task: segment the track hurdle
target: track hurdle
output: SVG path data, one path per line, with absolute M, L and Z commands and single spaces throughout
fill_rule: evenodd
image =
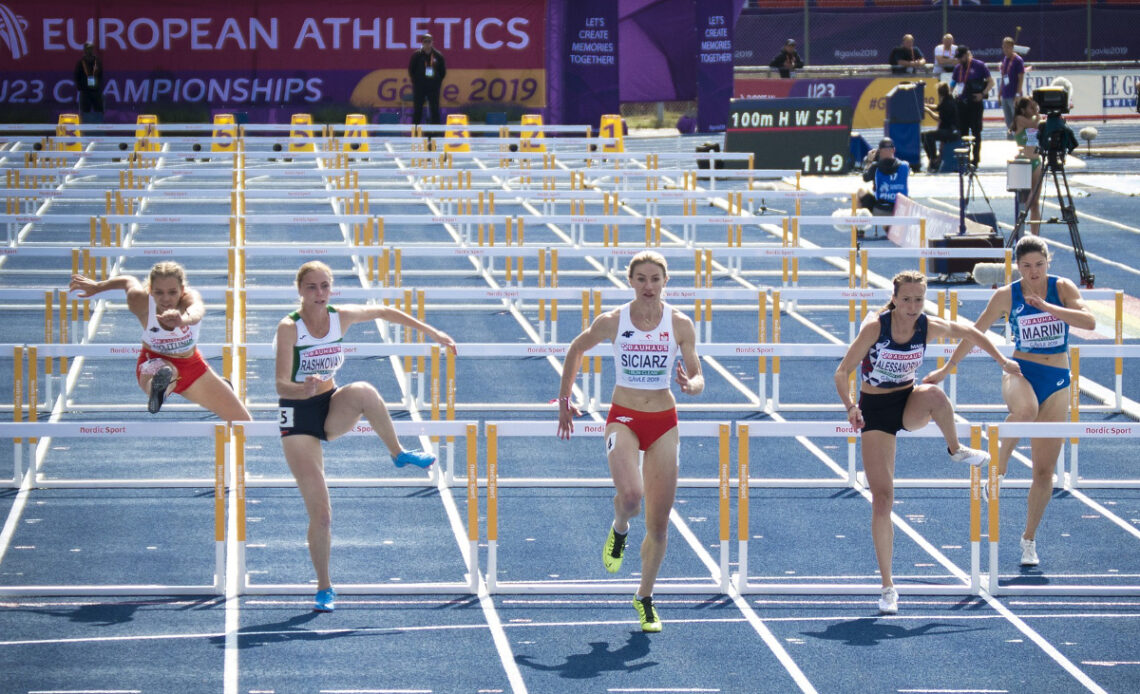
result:
M 500 581 L 498 568 L 499 496 L 500 483 L 499 474 L 499 439 L 507 437 L 536 437 L 536 430 L 554 433 L 557 422 L 509 421 L 486 421 L 485 426 L 487 465 L 487 538 L 488 544 L 486 581 L 489 592 L 503 594 L 623 594 L 636 590 L 637 583 L 625 581 L 602 582 L 584 581 Z M 677 594 L 726 593 L 729 588 L 730 494 L 729 463 L 730 458 L 729 443 L 731 428 L 728 422 L 706 421 L 681 421 L 678 426 L 682 440 L 701 437 L 716 438 L 718 442 L 718 479 L 705 479 L 701 486 L 717 486 L 720 550 L 719 563 L 705 580 L 696 579 L 679 582 L 660 578 L 654 590 L 659 594 Z M 600 437 L 604 434 L 605 422 L 583 422 L 576 429 L 575 436 Z M 542 480 L 542 486 L 585 486 L 568 479 Z M 589 486 L 610 486 L 613 482 L 606 478 Z M 538 486 L 538 480 L 528 480 L 528 484 L 517 483 L 511 486 Z M 679 480 L 678 487 L 691 486 Z
M 1000 437 L 1039 438 L 1107 438 L 1129 440 L 1140 438 L 1140 425 L 1133 423 L 1098 423 L 1080 422 L 1062 423 L 1050 422 L 1046 423 L 1004 422 L 988 426 L 989 449 L 991 456 L 989 475 L 989 558 L 988 591 L 995 595 L 1071 595 L 1140 596 L 1140 584 L 1114 585 L 1063 584 L 1050 581 L 1043 585 L 1001 584 L 999 575 L 998 548 L 1000 537 L 1000 517 L 1001 489 L 1010 485 L 1004 480 L 1000 489 L 997 483 L 997 456 Z M 1138 535 L 1134 529 L 1128 527 L 1127 531 L 1134 536 Z M 1136 489 L 1139 485 L 1127 485 Z
M 462 548 L 465 570 L 462 580 L 446 582 L 338 583 L 335 589 L 342 594 L 474 594 L 478 592 L 479 579 L 478 562 L 478 499 L 477 424 L 469 421 L 425 422 L 395 421 L 396 433 L 401 436 L 416 435 L 424 439 L 430 436 L 464 437 L 466 454 L 464 481 L 467 507 L 466 524 L 467 545 Z M 234 461 L 236 498 L 237 558 L 241 593 L 249 595 L 282 594 L 312 594 L 313 585 L 253 583 L 246 563 L 247 523 L 247 487 L 253 486 L 247 476 L 245 460 L 247 439 L 257 437 L 280 437 L 276 422 L 234 423 Z M 433 470 L 429 478 L 411 480 L 419 487 L 439 488 L 441 495 L 449 494 L 441 483 L 438 472 Z M 368 425 L 360 425 L 345 436 L 376 436 Z M 455 509 L 446 495 L 445 508 Z M 393 486 L 391 480 L 384 485 L 374 484 L 366 486 Z
M 225 494 L 226 448 L 230 433 L 226 425 L 206 422 L 114 422 L 87 421 L 83 422 L 0 423 L 0 437 L 17 439 L 24 437 L 39 441 L 34 451 L 33 466 L 42 461 L 54 439 L 124 438 L 148 439 L 158 435 L 191 438 L 210 437 L 213 441 L 213 478 L 201 480 L 196 486 L 214 489 L 214 560 L 213 581 L 209 584 L 158 585 L 151 583 L 138 584 L 56 585 L 0 585 L 0 595 L 14 596 L 85 595 L 222 595 L 225 588 Z M 25 479 L 23 485 L 41 487 L 38 481 Z M 132 484 L 116 486 L 139 486 Z
M 739 592 L 746 594 L 811 594 L 878 595 L 882 587 L 876 584 L 756 582 L 748 575 L 749 544 L 751 531 L 749 514 L 750 491 L 753 487 L 750 453 L 750 441 L 755 438 L 788 437 L 851 437 L 857 433 L 847 421 L 839 422 L 737 422 L 738 480 L 738 571 L 734 584 Z M 980 588 L 980 519 L 981 513 L 980 470 L 971 471 L 969 504 L 971 553 L 968 573 L 952 563 L 939 562 L 960 580 L 952 584 L 895 584 L 900 594 L 949 595 L 978 595 Z M 981 426 L 958 425 L 959 435 L 968 434 L 972 446 L 980 446 Z M 941 432 L 932 424 L 917 432 L 900 432 L 901 437 L 941 437 Z M 795 480 L 791 486 L 817 487 L 816 480 Z M 855 487 L 869 499 L 871 493 L 856 482 Z

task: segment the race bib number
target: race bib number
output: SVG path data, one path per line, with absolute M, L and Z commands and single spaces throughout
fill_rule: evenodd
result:
M 294 424 L 294 407 L 279 407 L 279 428 L 293 428 Z

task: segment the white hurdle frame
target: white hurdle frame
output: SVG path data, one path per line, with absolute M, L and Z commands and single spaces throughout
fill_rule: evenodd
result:
M 223 595 L 225 590 L 225 523 L 227 452 L 230 437 L 227 425 L 213 422 L 129 422 L 86 421 L 82 422 L 50 422 L 0 423 L 0 438 L 25 438 L 36 448 L 32 460 L 33 469 L 49 450 L 53 438 L 121 437 L 128 438 L 152 437 L 158 434 L 180 437 L 214 437 L 214 477 L 194 486 L 214 488 L 214 534 L 215 556 L 213 583 L 197 585 L 120 584 L 88 585 L 22 585 L 0 586 L 0 596 L 109 595 Z M 45 486 L 32 479 L 23 482 L 32 488 Z M 104 486 L 133 487 L 139 485 L 97 485 Z M 24 473 L 34 477 L 34 469 Z M 82 485 L 54 485 L 73 487 Z
M 1053 422 L 1004 422 L 988 425 L 989 449 L 991 456 L 989 484 L 989 569 L 987 577 L 987 590 L 992 595 L 1057 595 L 1140 596 L 1140 584 L 1122 585 L 1081 585 L 1052 583 L 1048 585 L 1001 585 L 1000 580 L 998 557 L 1001 488 L 1010 486 L 1004 480 L 999 488 L 997 477 L 997 461 L 1000 437 L 1046 438 L 1040 435 L 1047 433 L 1049 438 L 1070 438 L 1072 442 L 1080 438 L 1100 438 L 1133 439 L 1140 438 L 1140 424 L 1095 423 L 1073 422 L 1069 423 Z M 1117 484 L 1116 488 L 1136 488 L 1140 485 Z
M 878 595 L 883 587 L 876 584 L 809 583 L 752 583 L 748 575 L 748 545 L 750 538 L 749 517 L 750 491 L 753 486 L 750 477 L 749 443 L 752 438 L 791 437 L 847 437 L 851 445 L 858 433 L 847 421 L 841 422 L 736 422 L 738 463 L 738 571 L 733 584 L 741 594 L 807 594 Z M 967 581 L 957 584 L 895 584 L 900 594 L 942 595 L 978 595 L 981 588 L 980 573 L 980 540 L 981 478 L 979 468 L 971 467 L 970 472 L 970 564 Z M 970 437 L 972 447 L 980 446 L 981 426 L 960 424 L 956 427 L 960 437 L 964 434 Z M 941 431 L 931 423 L 922 430 L 911 432 L 899 432 L 899 436 L 920 437 L 941 437 Z M 824 485 L 807 484 L 813 480 L 804 480 L 800 487 L 815 487 Z M 862 486 L 855 482 L 851 486 L 861 490 Z
M 529 437 L 552 436 L 558 424 L 552 421 L 486 421 L 485 425 L 487 468 L 487 540 L 488 544 L 486 578 L 487 589 L 490 593 L 509 594 L 624 594 L 637 590 L 637 583 L 629 581 L 599 582 L 568 581 L 518 581 L 502 582 L 498 580 L 498 504 L 499 500 L 498 457 L 499 437 Z M 707 421 L 681 421 L 678 426 L 681 437 L 716 437 L 719 442 L 718 466 L 719 474 L 715 483 L 719 490 L 719 531 L 720 543 L 719 566 L 707 582 L 672 582 L 667 579 L 658 579 L 654 592 L 660 594 L 726 594 L 729 588 L 730 516 L 730 491 L 729 446 L 731 428 L 729 422 Z M 605 422 L 582 422 L 577 426 L 576 435 L 600 438 L 604 434 Z M 544 430 L 547 434 L 535 434 Z
M 478 550 L 478 516 L 477 423 L 472 421 L 394 421 L 397 436 L 419 436 L 425 448 L 436 447 L 427 440 L 432 437 L 464 437 L 466 441 L 466 473 L 464 482 L 467 501 L 467 546 L 460 549 L 464 557 L 466 574 L 464 581 L 444 582 L 358 583 L 336 583 L 337 592 L 343 594 L 380 594 L 395 595 L 418 594 L 477 594 L 479 585 Z M 276 422 L 256 422 L 234 423 L 234 471 L 236 503 L 236 535 L 239 584 L 239 594 L 252 595 L 283 594 L 293 595 L 314 593 L 314 586 L 310 584 L 252 584 L 246 564 L 246 507 L 248 482 L 245 465 L 245 441 L 249 436 L 278 438 L 279 430 Z M 368 486 L 381 487 L 412 486 L 438 488 L 441 494 L 450 492 L 445 480 L 451 472 L 441 474 L 437 463 L 426 478 L 412 479 L 406 484 L 391 480 L 380 480 Z M 376 436 L 368 424 L 360 424 L 345 436 Z

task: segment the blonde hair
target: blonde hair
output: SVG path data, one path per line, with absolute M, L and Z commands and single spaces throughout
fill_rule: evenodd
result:
M 156 279 L 172 277 L 176 279 L 181 287 L 185 288 L 187 285 L 184 268 L 179 263 L 171 261 L 164 261 L 156 264 L 152 267 L 149 273 L 147 283 L 147 291 L 152 286 Z
M 312 271 L 323 271 L 328 275 L 331 281 L 333 277 L 333 273 L 330 267 L 324 262 L 317 260 L 305 262 L 298 270 L 295 279 L 296 286 L 299 290 L 303 279 L 306 274 Z
M 631 258 L 627 270 L 628 279 L 632 279 L 635 266 L 644 263 L 651 263 L 660 267 L 667 280 L 668 272 L 667 261 L 663 255 L 655 251 L 646 250 L 638 253 Z
M 908 270 L 897 273 L 893 278 L 893 291 L 892 298 L 878 313 L 895 309 L 894 297 L 898 295 L 901 285 L 905 284 L 916 283 L 926 285 L 926 277 L 920 272 L 913 270 Z

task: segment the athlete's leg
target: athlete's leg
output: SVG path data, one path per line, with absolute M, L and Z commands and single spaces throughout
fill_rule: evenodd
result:
M 303 499 L 309 519 L 307 538 L 311 560 L 315 570 L 318 583 L 318 591 L 331 587 L 329 564 L 331 541 L 331 504 L 323 470 L 323 459 L 320 440 L 310 435 L 295 435 L 281 438 L 286 459 Z
M 363 415 L 393 457 L 397 456 L 402 450 L 386 405 L 376 389 L 370 384 L 360 380 L 337 389 L 331 399 L 328 416 L 325 422 L 325 431 L 328 439 L 332 440 L 350 431 Z
M 667 548 L 667 534 L 676 491 L 679 465 L 679 435 L 677 427 L 673 427 L 654 442 L 645 452 L 642 472 L 644 492 L 646 533 L 641 546 L 641 578 L 638 593 L 640 597 L 652 596 L 655 582 Z
M 1023 375 L 1003 374 L 1002 395 L 1009 411 L 1006 422 L 1031 422 L 1036 420 L 1038 413 L 1038 406 L 1035 393 L 1029 381 Z M 1000 475 L 1005 475 L 1008 467 L 1008 462 L 1019 441 L 1019 438 L 1003 438 L 1000 442 L 998 465 L 998 471 Z
M 943 434 L 951 454 L 957 452 L 959 445 L 953 408 L 946 394 L 939 388 L 933 385 L 920 385 L 915 388 L 908 398 L 903 414 L 903 427 L 909 431 L 920 429 L 933 420 Z
M 154 376 L 164 367 L 169 367 L 174 372 L 166 389 L 166 395 L 169 395 L 173 390 L 178 377 L 178 369 L 169 360 L 158 358 L 153 358 L 143 362 L 136 370 L 137 374 L 137 381 L 140 388 L 143 392 L 149 395 L 151 391 L 151 386 Z
M 644 486 L 639 467 L 639 450 L 637 437 L 626 425 L 614 422 L 607 425 L 604 436 L 611 476 L 615 486 L 613 527 L 616 533 L 625 534 L 629 529 L 629 520 L 640 512 L 641 503 L 644 493 Z
M 222 380 L 212 369 L 208 369 L 192 384 L 180 393 L 183 397 L 211 411 L 221 419 L 227 421 L 250 421 L 252 418 L 246 407 L 241 403 L 233 389 Z
M 861 436 L 863 465 L 869 488 L 872 495 L 872 513 L 871 528 L 876 556 L 881 576 L 882 587 L 893 586 L 892 564 L 894 531 L 891 519 L 894 496 L 894 478 L 896 437 L 883 431 L 864 431 Z
M 1033 477 L 1027 500 L 1027 512 L 1026 527 L 1023 537 L 1028 540 L 1034 540 L 1037 529 L 1052 495 L 1053 479 L 1057 460 L 1063 445 L 1063 438 L 1033 438 L 1031 442 L 1031 454 L 1033 466 Z M 1036 422 L 1059 422 L 1068 420 L 1069 404 L 1069 389 L 1062 389 L 1055 392 L 1041 404 Z

